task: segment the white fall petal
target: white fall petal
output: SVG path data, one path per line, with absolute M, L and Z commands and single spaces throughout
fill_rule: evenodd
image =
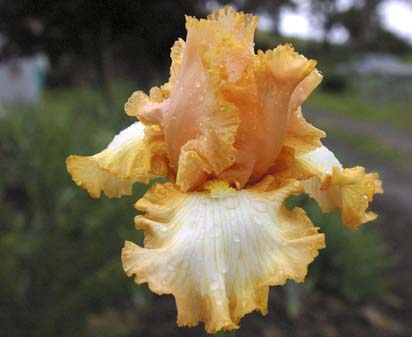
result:
M 322 189 L 322 183 L 327 176 L 331 175 L 334 167 L 340 170 L 343 169 L 342 165 L 332 152 L 327 147 L 323 146 L 302 155 L 297 159 L 306 163 L 313 170 L 318 173 L 315 176 L 309 179 L 302 181 L 306 194 L 307 193 L 317 201 L 322 211 L 327 212 L 334 211 L 341 202 L 341 196 L 337 186 L 332 186 L 327 189 Z
M 105 149 L 99 153 L 92 156 L 69 156 L 67 159 L 67 168 L 76 184 L 86 189 L 92 197 L 99 198 L 102 190 L 109 197 L 118 197 L 132 194 L 132 184 L 137 181 L 147 183 L 152 179 L 158 176 L 167 176 L 169 170 L 166 158 L 164 143 L 164 137 L 161 129 L 156 126 L 146 126 L 139 122 L 135 122 L 127 128 L 118 133 Z
M 307 193 L 317 201 L 321 209 L 325 212 L 329 212 L 335 210 L 340 210 L 342 214 L 342 221 L 344 225 L 353 229 L 357 229 L 361 224 L 375 219 L 377 215 L 375 213 L 366 211 L 375 194 L 383 192 L 381 181 L 377 173 L 366 173 L 364 167 L 343 168 L 341 164 L 332 152 L 324 146 L 300 156 L 297 159 L 301 167 L 305 167 L 314 176 L 306 180 L 302 181 L 306 194 Z
M 205 192 L 181 193 L 171 184 L 156 184 L 136 205 L 138 209 L 146 212 L 146 216 L 136 216 L 136 227 L 145 230 L 145 249 L 127 241 L 122 254 L 123 267 L 129 276 L 136 275 L 134 280 L 138 283 L 148 282 L 150 289 L 159 294 L 170 293 L 175 296 L 178 312 L 178 325 L 196 326 L 199 321 L 204 321 L 207 332 L 212 333 L 220 330 L 237 328 L 239 320 L 247 313 L 257 309 L 265 314 L 267 310 L 268 285 L 283 285 L 288 278 L 302 283 L 307 272 L 307 266 L 324 246 L 324 235 L 319 233 L 302 209 L 287 210 L 283 201 L 290 195 L 302 192 L 302 188 L 298 181 L 288 181 L 285 185 L 275 190 L 256 188 L 237 191 L 228 187 L 220 190 L 218 185 Z

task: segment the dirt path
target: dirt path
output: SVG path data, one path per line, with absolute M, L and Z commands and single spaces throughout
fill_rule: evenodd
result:
M 377 197 L 378 203 L 384 202 L 406 214 L 410 217 L 412 216 L 412 167 L 411 163 L 412 155 L 412 133 L 379 124 L 362 122 L 336 114 L 316 111 L 310 111 L 306 113 L 306 118 L 315 125 L 321 126 L 329 135 L 324 141 L 325 145 L 335 152 L 344 165 L 348 167 L 356 165 L 360 165 L 366 167 L 368 171 L 378 171 L 383 181 L 383 186 L 385 191 L 384 195 Z M 333 136 L 334 132 L 337 128 L 343 131 L 347 130 L 349 135 L 357 134 L 372 139 L 377 143 L 381 143 L 402 153 L 403 160 L 401 165 L 397 162 L 375 157 L 352 144 L 349 144 Z
M 410 132 L 391 126 L 379 123 L 374 123 L 358 120 L 334 113 L 327 112 L 316 110 L 307 109 L 307 118 L 312 120 L 314 124 L 318 123 L 346 129 L 351 131 L 351 133 L 356 133 L 367 136 L 367 137 L 383 144 L 389 147 L 392 147 L 398 150 L 403 155 L 412 157 L 412 129 Z

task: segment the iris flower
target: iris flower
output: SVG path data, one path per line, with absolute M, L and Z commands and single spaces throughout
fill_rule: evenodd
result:
M 341 210 L 343 224 L 352 229 L 377 217 L 366 210 L 375 193 L 383 193 L 378 173 L 366 173 L 363 167 L 343 168 L 332 152 L 320 143 L 325 133 L 304 120 L 301 105 L 322 79 L 315 62 L 299 54 L 288 44 L 278 46 L 272 50 L 255 52 L 253 38 L 258 18 L 252 15 L 239 13 L 228 7 L 214 12 L 205 19 L 186 17 L 187 38 L 176 41 L 171 50 L 170 80 L 160 87 L 151 88 L 149 96 L 140 91 L 133 93 L 125 106 L 125 112 L 139 120 L 118 134 L 103 151 L 92 156 L 70 156 L 67 160 L 67 168 L 74 181 L 96 198 L 103 192 L 108 197 L 130 196 L 134 182 L 148 183 L 155 177 L 166 177 L 170 182 L 155 184 L 134 206 L 146 214 L 135 217 L 136 228 L 145 231 L 144 248 L 127 241 L 122 252 L 122 261 L 125 272 L 138 284 L 147 282 L 150 289 L 157 294 L 174 294 L 177 308 L 177 325 L 194 326 L 204 321 L 207 332 L 237 329 L 242 316 L 256 309 L 266 315 L 269 286 L 282 285 L 289 279 L 303 283 L 308 266 L 325 246 L 325 239 L 301 208 L 287 209 L 284 200 L 294 194 L 307 193 L 317 201 L 323 211 Z

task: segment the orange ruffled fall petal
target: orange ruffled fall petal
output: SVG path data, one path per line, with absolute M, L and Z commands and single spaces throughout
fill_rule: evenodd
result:
M 87 190 L 92 197 L 99 198 L 102 190 L 109 197 L 119 197 L 123 195 L 130 195 L 132 191 L 132 186 L 134 182 L 140 182 L 147 183 L 152 179 L 156 177 L 163 176 L 174 179 L 170 173 L 166 156 L 163 133 L 161 129 L 157 126 L 145 127 L 142 123 L 136 122 L 129 127 L 118 134 L 112 141 L 104 151 L 92 156 L 80 156 L 72 155 L 67 158 L 67 169 L 76 183 Z
M 174 294 L 178 312 L 178 325 L 193 326 L 202 321 L 209 333 L 238 328 L 239 320 L 248 313 L 256 309 L 266 315 L 269 285 L 283 285 L 288 278 L 302 283 L 307 272 L 307 266 L 324 246 L 324 235 L 319 233 L 302 209 L 288 210 L 283 202 L 289 195 L 302 192 L 302 186 L 296 181 L 288 181 L 274 191 L 270 189 L 272 178 L 268 177 L 264 182 L 249 189 L 237 191 L 224 182 L 211 182 L 206 185 L 207 191 L 183 193 L 173 184 L 157 184 L 135 205 L 139 210 L 147 212 L 145 216 L 137 216 L 135 220 L 137 228 L 145 230 L 145 249 L 127 241 L 122 253 L 123 266 L 128 276 L 134 275 L 137 283 L 147 282 L 151 290 L 159 294 Z

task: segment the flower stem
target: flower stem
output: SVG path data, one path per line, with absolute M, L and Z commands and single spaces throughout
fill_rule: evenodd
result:
M 221 331 L 215 334 L 214 337 L 235 337 L 235 330 L 231 330 L 233 331 Z

